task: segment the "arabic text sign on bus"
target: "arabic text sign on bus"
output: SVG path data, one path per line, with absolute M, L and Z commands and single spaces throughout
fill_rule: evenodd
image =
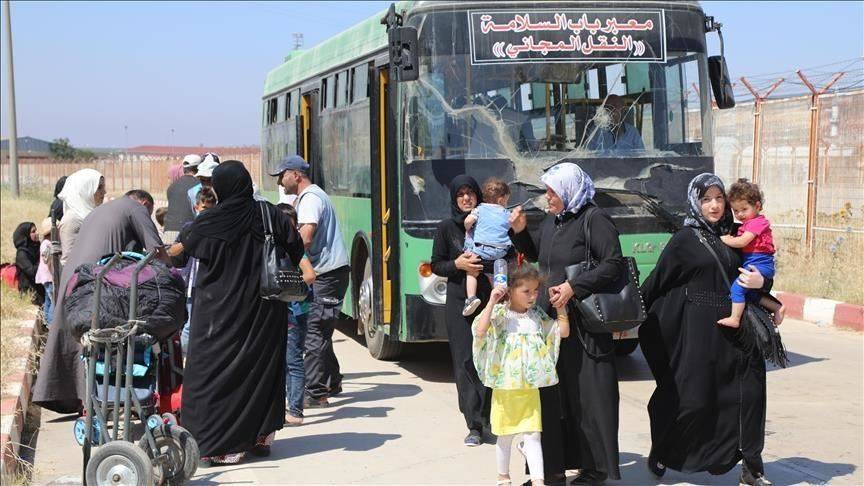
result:
M 523 11 L 508 10 L 504 11 L 469 11 L 470 44 L 472 64 L 520 63 L 533 62 L 600 62 L 604 61 L 651 62 L 666 62 L 664 10 L 645 10 L 633 11 L 605 10 L 563 11 L 557 10 Z

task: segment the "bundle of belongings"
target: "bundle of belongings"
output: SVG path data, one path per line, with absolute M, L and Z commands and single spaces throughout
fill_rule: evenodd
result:
M 139 333 L 147 333 L 161 342 L 176 333 L 186 320 L 186 299 L 184 282 L 179 273 L 160 262 L 154 261 L 143 267 L 138 275 L 138 303 L 136 320 L 143 321 L 139 326 Z M 108 271 L 103 278 L 99 306 L 100 328 L 116 327 L 127 322 L 129 318 L 130 290 L 133 273 L 140 257 L 136 254 L 124 254 L 124 258 Z M 97 285 L 96 278 L 107 260 L 94 264 L 84 264 L 78 267 L 67 285 L 64 306 L 66 322 L 74 336 L 79 339 L 90 329 L 94 310 L 94 297 Z

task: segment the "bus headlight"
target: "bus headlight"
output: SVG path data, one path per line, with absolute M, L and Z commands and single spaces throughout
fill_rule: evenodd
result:
M 431 266 L 428 262 L 424 262 L 418 268 L 418 279 L 421 292 L 421 296 L 427 303 L 441 305 L 445 304 L 446 300 L 447 283 L 447 279 L 436 275 L 432 271 Z

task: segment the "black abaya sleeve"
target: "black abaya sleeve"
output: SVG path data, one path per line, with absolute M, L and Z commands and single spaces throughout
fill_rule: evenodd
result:
M 533 233 L 527 228 L 519 233 L 515 233 L 512 229 L 509 232 L 510 239 L 516 249 L 523 254 L 528 261 L 535 262 L 539 259 L 539 234 L 546 222 L 545 221 L 537 228 L 536 233 Z
M 294 265 L 298 265 L 304 253 L 304 247 L 298 232 L 294 227 L 289 217 L 272 205 L 268 205 L 268 209 L 271 214 L 271 218 L 273 225 L 273 230 L 275 241 L 285 249 L 291 260 Z
M 597 291 L 607 288 L 617 280 L 625 270 L 623 257 L 617 229 L 609 216 L 604 211 L 596 210 L 589 215 L 590 233 L 590 252 L 593 258 L 598 262 L 595 268 L 569 281 L 576 298 L 582 299 Z M 580 259 L 585 256 L 579 255 Z
M 31 260 L 27 250 L 18 249 L 16 253 L 16 258 L 15 263 L 19 270 L 25 275 L 26 275 L 30 282 L 34 282 L 36 274 L 39 266 Z
M 682 241 L 685 237 L 685 232 L 690 232 L 690 229 L 683 229 L 674 235 L 662 252 L 653 271 L 643 283 L 640 289 L 646 309 L 650 310 L 653 303 L 674 288 L 682 285 L 687 281 L 689 272 L 685 272 L 685 265 L 692 261 L 684 255 Z
M 439 225 L 434 237 L 431 258 L 431 264 L 433 273 L 441 277 L 450 278 L 456 277 L 462 272 L 455 266 L 455 260 L 451 258 L 448 246 L 448 237 L 446 225 L 448 221 L 444 220 Z

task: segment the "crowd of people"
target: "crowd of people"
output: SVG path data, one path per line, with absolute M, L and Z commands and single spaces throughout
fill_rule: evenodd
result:
M 187 320 L 180 327 L 185 363 L 181 421 L 199 443 L 203 465 L 238 463 L 249 453 L 266 457 L 277 429 L 303 424 L 305 408 L 324 407 L 342 391 L 342 376 L 331 338 L 349 281 L 349 259 L 329 195 L 309 179 L 309 164 L 297 155 L 285 157 L 273 172 L 281 192 L 279 205 L 265 204 L 242 161 L 220 161 L 216 154 L 192 155 L 172 170 L 166 208 L 160 208 L 153 223 L 154 198 L 137 188 L 105 203 L 105 179 L 97 170 L 82 169 L 58 181 L 48 218 L 39 225 L 25 221 L 14 232 L 21 291 L 29 291 L 43 308 L 49 334 L 34 392 L 34 403 L 61 413 L 80 413 L 85 392 L 81 345 L 64 322 L 64 291 L 76 267 L 120 251 L 157 251 L 160 261 L 180 270 L 187 287 Z M 590 176 L 574 163 L 559 163 L 542 175 L 549 213 L 530 230 L 522 208 L 507 209 L 509 187 L 496 178 L 481 185 L 469 175 L 457 175 L 449 185 L 452 217 L 439 222 L 430 261 L 434 273 L 447 279 L 446 317 L 459 406 L 468 430 L 465 446 L 496 442 L 498 485 L 510 484 L 510 452 L 513 442 L 525 458 L 531 484 L 564 484 L 566 470 L 581 471 L 572 484 L 595 485 L 619 477 L 619 388 L 611 333 L 587 332 L 573 302 L 606 289 L 626 271 L 615 223 L 594 201 L 595 189 Z M 756 299 L 772 287 L 774 246 L 757 185 L 739 180 L 728 193 L 719 177 L 702 173 L 687 188 L 688 214 L 640 288 L 648 317 L 638 330 L 641 347 L 657 384 L 648 406 L 652 443 L 646 466 L 659 479 L 667 469 L 724 474 L 742 461 L 741 483 L 767 486 L 761 454 L 764 445 L 766 387 L 764 359 L 755 348 L 741 347 L 738 334 L 744 302 Z M 259 298 L 265 231 L 280 246 L 311 288 L 306 300 L 292 304 Z M 507 285 L 494 284 L 489 277 L 498 258 L 509 263 Z M 592 265 L 574 277 L 566 269 L 584 262 L 588 254 Z M 782 321 L 783 309 L 773 309 L 777 325 Z

